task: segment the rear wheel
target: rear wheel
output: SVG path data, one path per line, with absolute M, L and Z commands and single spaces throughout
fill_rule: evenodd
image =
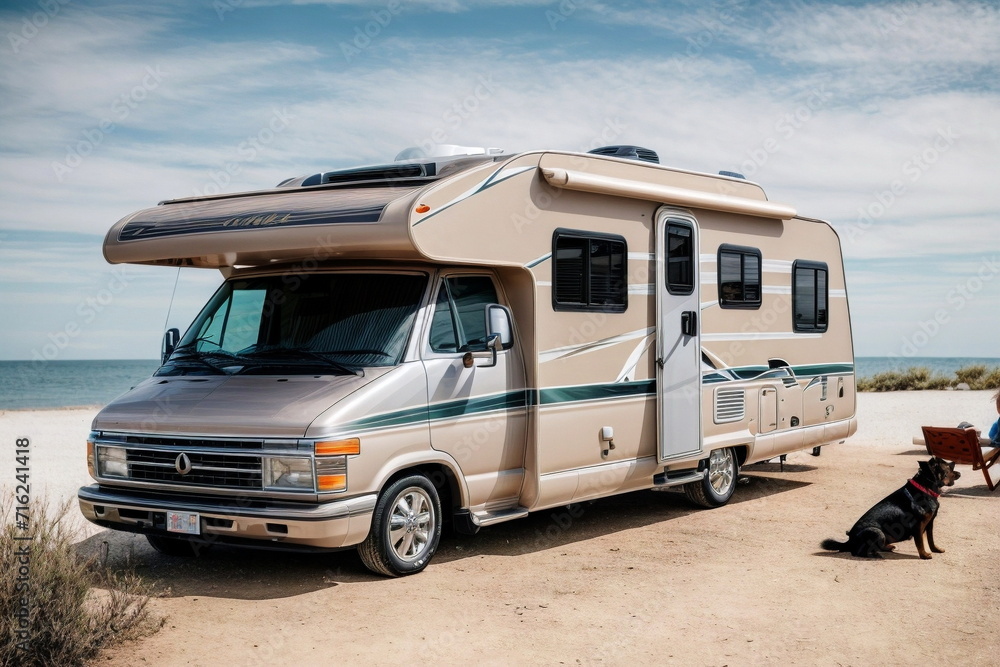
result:
M 197 555 L 197 551 L 193 542 L 187 539 L 152 535 L 145 536 L 150 545 L 157 551 L 165 555 L 176 557 L 192 557 Z
M 437 550 L 441 535 L 441 503 L 436 489 L 426 477 L 418 474 L 399 479 L 387 487 L 380 496 L 374 511 L 371 529 L 367 538 L 358 547 L 358 552 L 365 566 L 376 573 L 388 576 L 399 576 L 417 573 L 425 568 Z
M 737 457 L 734 448 L 725 448 L 712 451 L 709 458 L 709 465 L 705 476 L 702 480 L 684 485 L 684 490 L 689 500 L 700 506 L 710 508 L 719 507 L 727 503 L 732 496 L 736 486 L 739 468 Z

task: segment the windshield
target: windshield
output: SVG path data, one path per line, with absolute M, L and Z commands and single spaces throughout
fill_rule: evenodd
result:
M 193 323 L 158 375 L 296 372 L 313 373 L 319 367 L 325 372 L 360 374 L 363 367 L 396 365 L 400 362 L 426 282 L 426 276 L 401 274 L 320 273 L 316 274 L 290 274 L 229 280 L 220 288 Z

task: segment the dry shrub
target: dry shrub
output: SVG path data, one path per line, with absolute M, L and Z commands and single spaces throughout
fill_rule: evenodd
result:
M 27 530 L 16 525 L 11 494 L 3 493 L 3 504 L 6 509 L 0 536 L 0 665 L 79 665 L 96 656 L 100 649 L 155 632 L 163 624 L 150 613 L 148 588 L 132 570 L 115 571 L 108 567 L 105 558 L 79 556 L 73 544 L 76 531 L 68 514 L 72 503 L 67 501 L 54 510 L 45 502 L 33 501 L 30 506 Z M 21 618 L 23 602 L 27 602 L 27 619 Z M 26 561 L 28 570 L 26 583 L 22 567 Z M 32 540 L 17 539 L 31 536 Z
M 874 392 L 938 389 L 948 389 L 964 383 L 972 390 L 1000 389 L 1000 367 L 987 371 L 986 365 L 973 365 L 958 369 L 953 380 L 939 375 L 932 375 L 926 367 L 912 367 L 902 371 L 890 371 L 876 374 L 872 377 L 858 378 L 857 383 L 857 391 Z
M 980 382 L 986 371 L 985 365 L 973 365 L 961 368 L 955 372 L 956 378 L 956 383 L 966 383 L 972 388 Z
M 876 374 L 870 378 L 861 378 L 857 383 L 858 390 L 879 392 L 933 389 L 946 389 L 952 384 L 946 377 L 932 375 L 926 367 L 911 367 L 902 372 L 890 371 Z
M 1000 367 L 996 367 L 984 375 L 981 379 L 979 389 L 992 390 L 1000 389 Z

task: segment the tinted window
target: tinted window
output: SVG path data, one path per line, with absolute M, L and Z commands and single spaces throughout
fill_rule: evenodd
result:
M 825 263 L 803 261 L 799 260 L 793 264 L 793 327 L 795 332 L 824 332 L 828 326 L 828 269 Z
M 192 355 L 212 355 L 208 363 L 218 366 L 225 363 L 227 368 L 243 367 L 242 372 L 257 372 L 278 365 L 311 373 L 327 359 L 352 367 L 396 365 L 400 361 L 427 280 L 423 275 L 344 273 L 302 273 L 229 280 L 221 287 L 185 335 L 170 361 L 193 364 Z M 210 369 L 211 365 L 201 364 L 202 370 Z
M 485 307 L 489 304 L 498 303 L 497 295 L 492 281 L 488 276 L 458 276 L 445 279 L 439 288 L 434 315 L 431 324 L 430 345 L 433 350 L 439 352 L 460 352 L 485 350 L 486 332 Z
M 717 263 L 719 304 L 724 308 L 758 308 L 761 304 L 761 254 L 758 249 L 738 246 L 722 245 L 719 250 Z
M 679 295 L 692 294 L 694 287 L 694 252 L 693 233 L 690 226 L 681 224 L 668 223 L 666 237 L 666 252 L 667 264 L 666 271 L 667 289 L 670 294 Z
M 590 310 L 610 312 L 623 312 L 627 306 L 627 249 L 624 237 L 563 230 L 556 230 L 553 242 L 553 305 L 556 310 Z

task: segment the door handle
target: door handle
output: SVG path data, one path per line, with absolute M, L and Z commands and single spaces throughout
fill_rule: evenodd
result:
M 681 332 L 687 336 L 697 336 L 697 311 L 683 311 L 681 314 Z

